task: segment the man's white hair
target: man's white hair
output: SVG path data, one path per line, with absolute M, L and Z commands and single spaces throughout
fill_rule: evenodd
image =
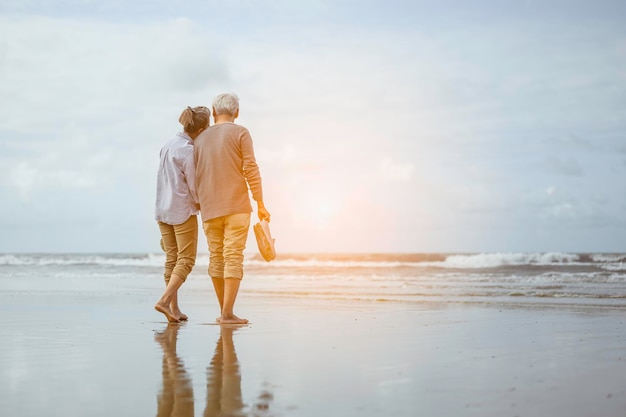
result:
M 212 106 L 214 110 L 214 116 L 224 114 L 228 114 L 232 116 L 236 114 L 239 109 L 239 99 L 237 95 L 233 93 L 224 93 L 215 97 L 212 103 Z

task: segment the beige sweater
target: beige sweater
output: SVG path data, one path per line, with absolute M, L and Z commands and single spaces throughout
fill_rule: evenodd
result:
M 203 221 L 232 214 L 252 212 L 248 189 L 252 192 L 253 199 L 257 201 L 263 201 L 261 176 L 255 158 L 252 139 L 248 131 L 245 127 L 232 123 L 221 123 L 209 127 L 194 140 L 194 151 L 196 167 L 196 186 Z

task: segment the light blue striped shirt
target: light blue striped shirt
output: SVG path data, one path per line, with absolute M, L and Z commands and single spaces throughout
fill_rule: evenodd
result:
M 186 133 L 181 132 L 167 142 L 161 150 L 159 168 L 157 176 L 157 185 L 155 215 L 157 221 L 172 225 L 181 224 L 188 220 L 190 216 L 199 214 L 197 208 L 198 198 L 196 189 L 193 141 Z

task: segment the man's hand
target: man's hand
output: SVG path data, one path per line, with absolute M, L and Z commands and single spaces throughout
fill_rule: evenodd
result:
M 258 214 L 259 220 L 265 220 L 270 223 L 270 214 L 263 204 L 263 202 L 258 202 Z

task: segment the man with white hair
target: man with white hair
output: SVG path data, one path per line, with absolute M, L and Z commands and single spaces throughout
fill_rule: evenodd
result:
M 194 141 L 194 148 L 196 167 L 196 185 L 204 229 L 207 239 L 210 255 L 209 273 L 220 305 L 221 315 L 217 320 L 223 324 L 246 324 L 248 320 L 237 317 L 233 310 L 243 273 L 243 254 L 248 234 L 252 209 L 249 196 L 249 189 L 257 204 L 259 220 L 270 220 L 270 215 L 263 204 L 262 182 L 259 169 L 256 162 L 251 136 L 245 127 L 235 124 L 234 120 L 239 116 L 239 99 L 235 94 L 226 93 L 216 96 L 212 104 L 215 123 L 203 131 Z

